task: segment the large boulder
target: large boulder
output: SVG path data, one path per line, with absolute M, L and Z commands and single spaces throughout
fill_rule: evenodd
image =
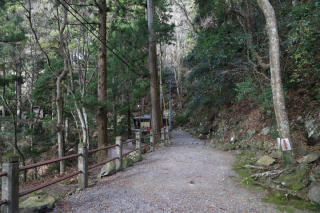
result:
M 275 161 L 275 159 L 272 159 L 274 158 L 267 156 L 269 155 L 265 155 L 260 158 L 259 159 L 256 163 L 257 165 L 262 166 L 268 166 L 272 165 Z
M 36 195 L 28 198 L 24 201 L 19 204 L 19 208 L 21 213 L 41 212 L 45 212 L 50 210 L 54 208 L 55 200 L 56 202 L 55 198 L 49 195 Z
M 318 150 L 317 152 L 313 152 L 297 160 L 298 163 L 303 164 L 307 164 L 315 161 L 319 159 L 320 157 L 320 153 Z
M 111 175 L 115 173 L 116 171 L 116 165 L 115 161 L 111 161 L 111 162 L 106 163 L 101 169 L 100 173 L 98 174 L 98 178 L 102 178 L 102 177 Z
M 318 204 L 320 204 L 320 184 L 318 183 L 314 183 L 313 185 L 312 183 L 308 192 L 308 199 Z

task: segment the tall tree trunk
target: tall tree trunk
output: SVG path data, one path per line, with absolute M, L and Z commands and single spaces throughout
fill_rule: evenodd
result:
M 5 81 L 6 76 L 5 67 L 5 63 L 2 64 L 2 68 L 3 76 L 2 74 L 3 82 L 3 89 L 2 93 L 3 97 L 5 97 L 6 89 L 6 79 Z M 2 116 L 5 117 L 5 104 L 3 104 L 2 109 Z
M 117 99 L 118 95 L 117 97 L 117 91 L 118 90 L 114 89 L 113 94 L 113 104 L 112 106 L 113 110 L 112 108 L 113 112 L 113 137 L 115 137 L 117 126 L 117 112 L 116 107 Z M 114 78 L 113 81 L 114 83 Z
M 56 90 L 54 89 L 52 89 L 51 100 L 51 120 L 54 120 L 56 115 L 56 103 L 55 105 L 56 97 Z M 54 85 L 54 80 L 53 83 Z
M 173 130 L 172 129 L 172 75 L 170 75 L 169 90 L 169 131 Z
M 87 148 L 89 148 L 90 147 L 88 135 L 88 130 L 87 115 L 84 107 L 80 108 L 79 108 L 78 104 L 75 104 L 76 112 L 77 110 L 78 117 L 80 121 L 82 134 L 82 138 L 81 142 L 86 143 L 87 143 Z
M 106 5 L 106 0 L 101 0 L 99 6 L 99 43 L 99 47 L 98 70 L 98 100 L 100 104 L 97 114 L 98 141 L 98 147 L 102 147 L 107 145 L 107 123 L 106 108 L 105 104 L 106 100 L 106 66 L 107 62 L 106 53 L 106 14 L 107 10 Z M 107 157 L 108 151 L 102 151 L 98 153 L 98 160 L 101 161 Z
M 180 72 L 176 69 L 173 70 L 175 80 L 177 93 L 179 105 L 179 109 L 182 109 L 182 99 L 179 87 L 180 83 L 179 77 L 179 73 L 177 72 Z
M 67 11 L 68 10 L 64 9 L 63 18 L 63 22 L 61 26 L 60 21 L 58 21 L 59 33 L 59 51 L 60 57 L 64 59 L 63 64 L 63 70 L 59 75 L 57 78 L 56 83 L 56 98 L 57 120 L 57 132 L 58 150 L 58 154 L 59 158 L 63 157 L 65 153 L 65 145 L 64 136 L 63 121 L 64 123 L 63 114 L 63 94 L 61 90 L 62 82 L 63 80 L 66 76 L 68 72 L 68 60 L 65 53 L 66 47 L 65 39 L 64 35 L 64 31 L 66 27 L 67 23 Z M 64 174 L 65 170 L 65 163 L 64 161 L 60 161 L 60 174 Z M 57 16 L 59 19 L 59 12 L 57 7 Z
M 160 105 L 159 88 L 158 75 L 156 63 L 157 58 L 156 51 L 156 46 L 154 40 L 153 18 L 154 12 L 153 0 L 147 0 L 148 21 L 149 39 L 149 61 L 150 83 L 150 92 L 152 111 L 151 118 L 152 116 L 152 128 L 155 136 L 154 141 L 155 144 L 158 144 L 160 141 L 160 135 L 159 137 L 161 125 Z
M 131 138 L 132 134 L 131 127 L 131 114 L 130 99 L 130 95 L 128 91 L 127 93 L 127 124 L 128 138 Z
M 78 135 L 79 143 L 82 143 L 82 137 L 80 131 L 80 129 L 77 118 L 75 114 L 76 112 L 77 114 L 77 111 L 73 112 L 72 110 L 71 113 L 71 114 L 75 123 L 76 127 L 76 130 L 78 131 L 76 131 Z
M 162 113 L 163 115 L 163 111 L 164 113 L 166 107 L 165 106 L 165 101 L 163 91 L 163 76 L 162 78 L 163 70 L 163 49 L 161 43 L 159 45 L 160 54 L 159 59 L 160 57 L 159 63 L 160 61 L 159 68 L 159 75 L 160 91 L 160 105 Z
M 279 132 L 281 138 L 288 138 L 290 142 L 290 130 L 288 118 L 285 106 L 285 101 L 283 89 L 280 72 L 281 72 L 280 67 L 280 55 L 279 38 L 277 26 L 277 22 L 274 9 L 268 0 L 258 0 L 258 4 L 261 9 L 262 10 L 266 20 L 266 27 L 269 39 L 269 53 L 270 63 L 271 83 L 273 98 L 273 102 L 276 119 Z M 293 162 L 293 151 L 285 151 L 283 156 L 284 160 L 285 166 Z
M 68 144 L 69 136 L 69 129 L 70 131 L 69 123 L 69 119 L 67 118 L 65 119 L 64 132 L 64 137 L 65 145 Z
M 90 140 L 89 129 L 88 118 L 87 113 L 85 107 L 82 107 L 82 109 L 84 120 L 86 132 L 86 139 L 87 147 L 89 150 L 90 146 Z
M 68 71 L 64 66 L 64 69 L 62 73 L 58 76 L 56 83 L 56 101 L 57 121 L 57 132 L 58 150 L 58 154 L 59 158 L 63 157 L 65 148 L 63 130 L 63 97 L 62 93 L 61 88 L 62 81 L 66 75 Z M 60 161 L 60 174 L 63 174 L 65 170 L 65 165 L 64 161 Z

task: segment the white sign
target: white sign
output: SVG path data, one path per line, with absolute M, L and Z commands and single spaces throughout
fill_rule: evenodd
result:
M 282 151 L 287 151 L 291 150 L 291 145 L 288 138 L 285 138 L 281 139 L 281 145 Z

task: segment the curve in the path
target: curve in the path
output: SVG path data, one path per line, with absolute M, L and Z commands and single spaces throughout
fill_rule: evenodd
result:
M 169 147 L 165 147 L 145 156 L 143 161 L 138 163 L 131 167 L 110 177 L 105 178 L 92 187 L 76 193 L 65 200 L 68 205 L 67 211 L 72 212 L 86 213 L 115 212 L 130 212 L 134 213 L 157 212 L 237 212 L 278 212 L 274 207 L 265 203 L 261 202 L 262 192 L 253 192 L 243 188 L 236 183 L 231 177 L 236 175 L 231 168 L 233 157 L 230 153 L 212 150 L 203 145 L 201 141 L 192 137 L 188 134 L 182 131 L 172 131 L 172 137 L 173 145 Z

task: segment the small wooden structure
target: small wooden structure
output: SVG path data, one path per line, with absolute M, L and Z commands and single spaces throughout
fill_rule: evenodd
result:
M 140 129 L 142 131 L 150 131 L 152 127 L 151 116 L 147 114 L 141 116 L 137 116 L 133 118 L 135 129 Z M 166 127 L 168 126 L 168 116 L 163 116 L 163 126 Z

